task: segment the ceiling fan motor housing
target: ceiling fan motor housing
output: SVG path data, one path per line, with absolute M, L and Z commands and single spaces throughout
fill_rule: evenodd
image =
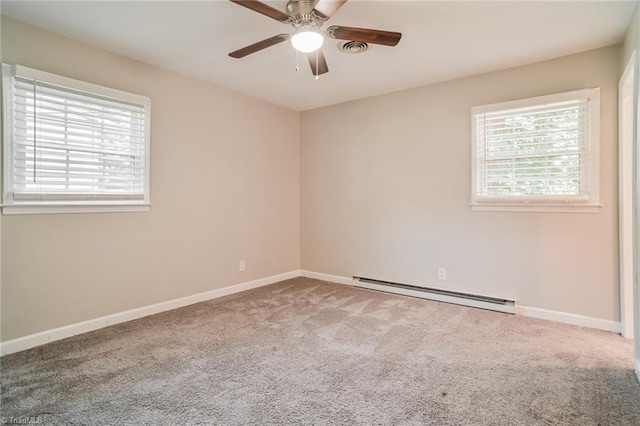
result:
M 289 0 L 286 7 L 287 12 L 291 19 L 291 23 L 296 27 L 303 26 L 314 26 L 319 27 L 325 22 L 327 18 L 318 14 L 314 9 L 317 3 L 317 0 Z

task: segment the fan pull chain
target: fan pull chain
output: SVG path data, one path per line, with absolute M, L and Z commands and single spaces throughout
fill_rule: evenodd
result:
M 316 57 L 316 71 L 315 80 L 319 80 L 318 68 L 319 66 L 318 53 L 319 49 L 315 51 Z
M 296 68 L 295 66 L 296 71 L 299 71 L 299 53 L 297 49 L 296 52 Z

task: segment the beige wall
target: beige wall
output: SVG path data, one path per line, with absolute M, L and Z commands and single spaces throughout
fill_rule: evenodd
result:
M 299 269 L 299 113 L 231 92 L 227 90 L 119 56 L 4 18 L 2 24 L 2 60 L 148 96 L 152 101 L 151 196 L 153 205 L 149 213 L 74 214 L 2 216 L 2 341 L 49 329 L 176 298 Z M 247 260 L 247 272 L 238 272 L 239 259 Z
M 617 86 L 620 58 L 619 47 L 610 47 L 545 62 L 304 112 L 301 127 L 301 245 L 303 269 L 341 276 L 362 276 L 405 283 L 515 299 L 523 305 L 619 321 L 619 299 L 617 255 Z M 470 207 L 470 110 L 472 106 L 554 93 L 588 87 L 601 87 L 601 140 L 600 177 L 602 210 L 599 214 L 547 213 L 471 212 Z M 437 281 L 438 266 L 447 267 L 447 281 Z

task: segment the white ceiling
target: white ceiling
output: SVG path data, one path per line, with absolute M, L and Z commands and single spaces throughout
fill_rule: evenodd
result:
M 287 41 L 241 59 L 229 58 L 229 52 L 277 34 L 290 32 L 291 27 L 225 0 L 209 1 L 108 1 L 43 2 L 2 0 L 2 14 L 128 57 L 169 69 L 296 110 L 305 110 L 422 85 L 522 65 L 622 42 L 637 1 L 554 1 L 540 2 L 376 1 L 350 0 L 325 24 L 370 28 L 402 32 L 404 36 L 397 47 L 375 46 L 363 54 L 344 54 L 337 49 L 338 40 L 328 40 L 324 49 L 330 71 L 317 81 L 313 77 L 306 59 L 301 56 L 299 73 L 295 71 L 295 52 Z M 285 7 L 284 1 L 264 1 L 282 11 Z

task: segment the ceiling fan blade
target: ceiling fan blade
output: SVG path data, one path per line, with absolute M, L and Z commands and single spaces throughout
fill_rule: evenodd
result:
M 328 37 L 336 39 L 355 41 L 391 46 L 397 45 L 403 35 L 397 32 L 393 32 L 378 30 L 351 27 L 331 26 L 326 31 Z
M 283 42 L 289 38 L 289 34 L 281 34 L 266 39 L 232 52 L 228 55 L 235 58 L 242 58 L 248 55 L 277 44 Z
M 317 51 L 309 53 L 307 55 L 312 72 L 316 76 L 329 72 L 326 60 L 324 55 L 322 49 L 318 49 Z
M 286 22 L 290 20 L 289 15 L 266 4 L 256 0 L 229 0 L 232 2 L 240 5 L 259 13 L 281 22 Z
M 341 7 L 345 4 L 347 0 L 319 0 L 314 9 L 319 12 L 327 18 L 329 18 Z

